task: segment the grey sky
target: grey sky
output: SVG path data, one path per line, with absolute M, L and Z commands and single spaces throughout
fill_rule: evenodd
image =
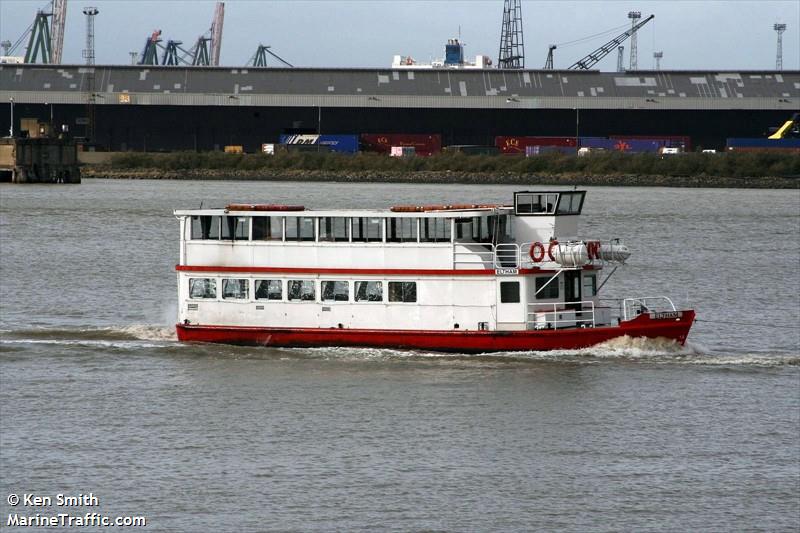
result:
M 244 65 L 261 42 L 272 46 L 274 51 L 297 66 L 324 67 L 388 67 L 394 54 L 410 55 L 422 62 L 442 56 L 445 40 L 457 36 L 460 27 L 468 58 L 482 53 L 497 60 L 503 0 L 374 1 L 226 0 L 221 64 L 232 66 Z M 662 69 L 774 69 L 777 37 L 772 27 L 776 21 L 788 24 L 783 37 L 783 69 L 800 69 L 800 0 L 716 1 L 543 1 L 527 0 L 523 2 L 526 67 L 542 68 L 549 43 L 564 43 L 627 24 L 627 11 L 640 10 L 644 18 L 651 13 L 657 17 L 639 32 L 639 68 L 653 68 L 653 51 L 663 50 Z M 161 29 L 163 39 L 182 40 L 187 49 L 211 24 L 215 1 L 69 0 L 63 63 L 82 63 L 81 51 L 85 45 L 85 19 L 81 9 L 92 4 L 101 10 L 96 19 L 96 63 L 101 64 L 129 64 L 129 51 L 141 51 L 147 36 L 155 29 Z M 33 20 L 37 8 L 50 5 L 46 0 L 0 0 L 0 40 L 16 41 Z M 558 48 L 555 58 L 555 68 L 564 68 L 615 36 L 616 32 L 579 44 Z M 611 53 L 598 66 L 602 71 L 616 69 L 616 53 Z M 626 67 L 630 43 L 626 41 Z M 21 46 L 16 55 L 25 54 Z

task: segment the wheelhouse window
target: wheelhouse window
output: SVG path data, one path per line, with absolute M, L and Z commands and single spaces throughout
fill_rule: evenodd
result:
M 221 219 L 221 240 L 249 240 L 249 217 L 227 216 L 223 216 Z
M 321 281 L 321 293 L 323 301 L 349 301 L 349 281 Z
M 417 291 L 416 282 L 388 282 L 389 302 L 417 302 Z
M 286 241 L 315 241 L 315 218 L 311 217 L 286 217 Z
M 191 216 L 191 239 L 196 240 L 206 240 L 213 239 L 215 240 L 219 238 L 219 217 L 209 216 Z
M 451 242 L 451 218 L 440 218 L 424 218 L 420 219 L 421 229 L 420 241 L 424 242 Z
M 370 217 L 357 217 L 352 219 L 352 240 L 355 242 L 383 242 L 383 234 L 382 225 L 383 219 Z
M 247 279 L 222 279 L 222 295 L 223 299 L 249 299 L 249 284 Z
M 544 193 L 520 192 L 515 194 L 515 214 L 519 215 L 542 214 L 554 214 L 559 193 Z
M 252 222 L 252 240 L 283 240 L 283 217 L 265 217 L 253 217 Z
M 535 288 L 537 294 L 536 299 L 554 299 L 559 298 L 559 281 L 557 278 L 550 281 L 552 277 L 537 277 L 535 280 Z
M 562 193 L 560 195 L 557 211 L 557 214 L 564 215 L 578 215 L 581 213 L 585 192 L 581 191 L 576 191 L 572 192 Z
M 279 301 L 282 300 L 282 280 L 261 280 L 257 279 L 255 282 L 255 300 L 275 300 Z
M 417 218 L 407 218 L 393 217 L 387 219 L 387 242 L 417 242 Z
M 383 301 L 383 282 L 379 281 L 355 281 L 355 302 L 379 302 Z
M 520 283 L 516 281 L 512 282 L 500 282 L 500 299 L 501 303 L 520 303 Z
M 349 219 L 345 217 L 321 217 L 319 225 L 319 241 L 338 242 L 345 242 L 349 241 Z
M 216 299 L 216 279 L 210 278 L 189 278 L 189 297 L 193 299 Z
M 597 292 L 596 274 L 584 274 L 583 283 L 583 294 L 585 298 L 596 296 Z
M 289 280 L 287 287 L 287 295 L 289 301 L 315 301 L 315 284 L 313 280 Z

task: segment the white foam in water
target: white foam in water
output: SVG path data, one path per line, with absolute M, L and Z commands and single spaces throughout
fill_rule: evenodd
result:
M 131 336 L 137 339 L 157 341 L 178 341 L 174 325 L 167 327 L 159 325 L 130 325 L 118 329 L 118 331 Z

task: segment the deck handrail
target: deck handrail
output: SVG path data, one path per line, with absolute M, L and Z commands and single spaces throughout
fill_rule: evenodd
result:
M 545 326 L 551 325 L 555 329 L 559 329 L 559 324 L 568 324 L 572 327 L 596 327 L 596 322 L 595 303 L 591 299 L 586 301 L 566 302 L 534 303 L 527 304 L 527 313 L 526 322 L 528 326 L 537 326 L 536 315 L 545 314 Z M 580 305 L 580 309 L 573 309 L 566 307 L 569 305 Z M 537 307 L 545 308 L 537 311 Z M 551 315 L 549 320 L 547 315 Z M 567 314 L 567 318 L 563 317 Z

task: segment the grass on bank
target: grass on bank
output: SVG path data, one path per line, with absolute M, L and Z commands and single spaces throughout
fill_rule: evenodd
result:
M 145 153 L 131 152 L 112 156 L 111 168 L 117 170 L 139 169 L 180 170 L 233 170 L 256 171 L 297 170 L 343 172 L 395 172 L 446 171 L 470 173 L 525 174 L 558 175 L 562 174 L 617 175 L 707 176 L 722 177 L 800 177 L 800 155 L 763 152 L 715 153 L 690 153 L 663 156 L 656 154 L 631 154 L 607 152 L 578 157 L 554 153 L 533 157 L 498 155 L 467 155 L 460 153 L 444 153 L 428 157 L 397 158 L 375 153 L 342 154 L 332 153 L 280 152 L 273 155 L 257 154 L 230 154 L 219 152 L 205 152 Z

